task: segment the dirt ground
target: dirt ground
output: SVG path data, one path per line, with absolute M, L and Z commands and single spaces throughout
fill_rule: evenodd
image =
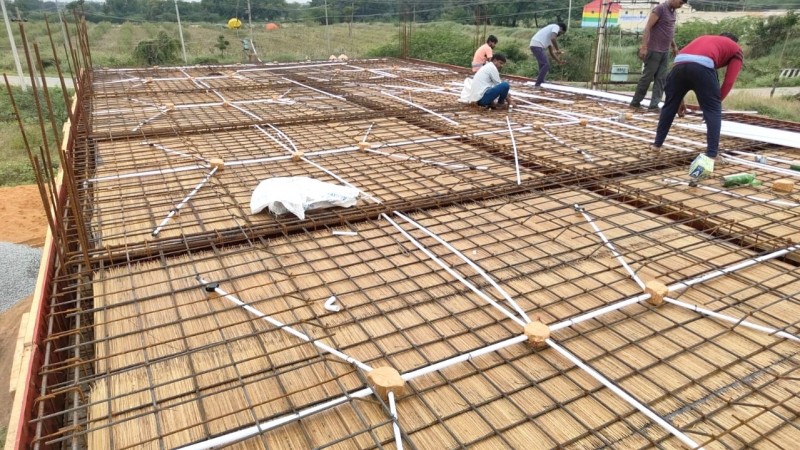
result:
M 39 247 L 43 245 L 47 227 L 47 223 L 38 189 L 35 185 L 0 188 L 0 241 Z M 13 396 L 9 394 L 9 380 L 20 319 L 23 313 L 29 311 L 31 304 L 30 296 L 10 309 L 0 314 L 0 432 L 7 427 Z
M 35 185 L 24 185 L 12 187 L 0 187 L 0 237 L 0 242 L 9 242 L 17 244 L 24 244 L 35 247 L 43 246 L 47 225 L 47 220 L 42 206 L 41 199 L 38 189 Z

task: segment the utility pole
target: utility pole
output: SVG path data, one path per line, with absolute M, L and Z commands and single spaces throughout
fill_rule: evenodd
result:
M 250 51 L 248 54 L 248 62 L 253 62 L 252 55 L 257 55 L 254 43 L 252 22 L 251 17 L 251 5 L 250 0 L 247 0 L 248 25 L 249 29 Z
M 325 31 L 328 50 L 328 53 L 330 53 L 330 37 L 328 23 L 328 5 L 327 0 L 325 0 L 324 6 L 325 8 Z
M 177 0 L 174 0 L 175 7 L 178 26 L 179 28 L 179 33 L 181 44 L 184 63 L 188 64 L 187 56 L 186 53 L 184 40 L 180 18 L 178 4 Z
M 25 92 L 27 91 L 26 83 L 20 62 L 19 56 L 10 24 L 5 4 L 5 0 L 0 0 L 0 6 L 2 6 L 2 12 L 6 28 L 8 33 L 9 41 L 18 74 L 21 89 Z
M 572 0 L 569 0 L 568 12 L 568 16 L 566 24 L 567 26 L 567 31 L 569 31 L 570 27 L 571 18 L 572 4 Z
M 598 26 L 598 32 L 597 47 L 595 55 L 594 73 L 592 79 L 592 89 L 595 89 L 599 85 L 600 77 L 600 71 L 602 55 L 602 50 L 604 43 L 604 37 L 606 25 L 606 16 L 607 0 L 602 0 L 601 5 L 600 16 Z

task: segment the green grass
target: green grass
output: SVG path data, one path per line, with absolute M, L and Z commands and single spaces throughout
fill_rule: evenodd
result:
M 32 165 L 25 149 L 24 141 L 18 125 L 15 120 L 7 120 L 0 123 L 0 186 L 11 186 L 23 184 L 29 184 L 35 182 L 35 177 Z M 40 164 L 44 164 L 38 149 L 43 145 L 43 139 L 37 121 L 26 120 L 24 127 L 29 146 L 39 156 Z M 50 150 L 50 155 L 54 168 L 58 168 L 58 158 L 54 139 L 50 136 L 49 144 Z M 20 111 L 23 117 L 30 114 L 30 109 L 25 112 Z M 8 96 L 1 96 L 2 101 L 6 101 Z M 17 92 L 14 98 L 23 98 Z
M 772 98 L 743 91 L 734 91 L 724 100 L 723 107 L 726 110 L 749 111 L 758 111 L 759 114 L 777 119 L 800 122 L 800 108 L 798 108 L 799 99 L 788 96 L 777 96 Z M 687 103 L 693 104 L 697 104 L 694 94 L 690 92 L 686 98 Z
M 258 54 L 263 61 L 327 60 L 329 56 L 344 54 L 352 58 L 364 57 L 373 49 L 397 40 L 399 29 L 397 25 L 385 23 L 354 23 L 351 28 L 346 24 L 338 24 L 328 27 L 291 23 L 273 31 L 253 27 L 252 36 Z M 133 56 L 133 50 L 139 42 L 153 38 L 160 31 L 164 31 L 175 39 L 179 38 L 177 25 L 173 23 L 114 24 L 103 22 L 98 24 L 88 23 L 88 29 L 93 65 L 97 67 L 128 67 L 138 65 Z M 250 31 L 246 29 L 232 30 L 213 24 L 184 23 L 183 32 L 188 63 L 193 64 L 197 61 L 214 61 L 223 64 L 244 62 L 246 56 L 242 49 L 241 39 L 250 39 Z M 25 28 L 29 43 L 38 42 L 43 60 L 53 61 L 51 46 L 43 22 L 27 22 Z M 0 71 L 13 75 L 16 71 L 11 52 L 3 52 L 0 56 Z M 51 25 L 54 40 L 62 62 L 62 70 L 67 69 L 63 54 L 63 38 L 59 28 Z M 223 35 L 231 44 L 222 54 L 214 45 L 219 35 Z M 3 32 L 0 36 L 0 48 L 8 48 L 8 36 Z M 21 53 L 22 49 L 19 31 L 15 30 L 15 40 Z M 56 75 L 55 67 L 45 67 L 47 75 Z M 180 49 L 175 64 L 184 63 Z M 71 32 L 74 46 L 74 30 Z M 21 57 L 24 65 L 24 53 Z
M 251 30 L 255 46 L 262 61 L 327 60 L 330 55 L 346 54 L 351 58 L 382 56 L 399 56 L 399 28 L 397 24 L 375 23 L 338 24 L 327 27 L 312 24 L 290 23 L 275 31 L 268 31 L 260 27 Z M 94 67 L 133 67 L 138 64 L 133 57 L 133 50 L 140 41 L 151 39 L 162 31 L 177 39 L 178 29 L 175 23 L 112 23 L 87 24 Z M 474 26 L 441 22 L 424 24 L 413 24 L 410 43 L 411 56 L 468 67 L 475 47 L 482 39 Z M 231 30 L 217 24 L 183 23 L 188 63 L 193 64 L 231 64 L 245 61 L 240 40 L 251 37 L 249 29 Z M 35 178 L 6 95 L 0 96 L 0 186 L 31 183 Z M 596 31 L 574 27 L 558 41 L 565 52 L 566 66 L 553 66 L 549 80 L 567 83 L 589 79 L 591 75 L 592 45 Z M 487 27 L 486 33 L 499 37 L 498 51 L 510 57 L 504 73 L 533 77 L 538 74 L 538 67 L 527 46 L 536 28 Z M 775 49 L 762 58 L 747 60 L 735 88 L 771 86 L 779 68 L 800 65 L 800 36 L 788 40 L 784 57 Z M 769 99 L 735 92 L 725 103 L 726 109 L 757 110 L 763 115 L 800 122 L 799 101 L 791 98 Z M 637 56 L 636 38 L 629 36 L 611 36 L 609 40 L 609 64 L 627 64 L 631 72 L 639 72 L 642 66 Z M 38 43 L 47 74 L 55 76 L 54 59 L 44 22 L 32 21 L 25 24 L 28 43 Z M 33 105 L 33 97 L 16 89 L 15 94 L 32 148 L 37 151 L 42 142 Z M 0 70 L 9 74 L 16 74 L 11 52 L 0 52 Z M 52 95 L 58 124 L 65 120 L 65 111 L 60 91 L 54 91 Z M 52 24 L 53 40 L 59 52 L 63 53 L 63 35 L 59 26 Z M 689 22 L 683 32 L 687 40 L 694 30 L 707 31 L 704 24 Z M 232 44 L 223 54 L 214 46 L 220 34 Z M 779 86 L 798 86 L 798 79 L 780 80 Z M 8 48 L 7 33 L 0 33 L 0 48 Z M 22 49 L 19 30 L 14 30 L 17 47 Z M 633 89 L 632 85 L 616 85 L 613 90 Z M 183 64 L 181 50 L 173 64 Z M 75 45 L 75 32 L 73 26 L 69 32 Z M 61 54 L 63 71 L 67 71 L 66 62 Z M 632 74 L 628 80 L 635 80 L 638 75 Z

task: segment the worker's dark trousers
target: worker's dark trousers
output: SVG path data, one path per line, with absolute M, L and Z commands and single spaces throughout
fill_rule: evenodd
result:
M 536 80 L 535 85 L 540 87 L 544 81 L 547 74 L 550 68 L 549 60 L 544 48 L 540 47 L 531 46 L 530 49 L 532 53 L 537 60 L 539 69 L 539 73 Z
M 660 52 L 648 51 L 644 64 L 644 70 L 638 82 L 634 96 L 631 102 L 631 106 L 639 106 L 646 94 L 652 81 L 653 89 L 649 108 L 657 108 L 662 96 L 664 89 L 664 85 L 667 74 L 669 63 L 669 52 Z
M 485 91 L 481 99 L 478 100 L 477 104 L 480 106 L 490 106 L 496 98 L 499 106 L 505 102 L 509 92 L 510 88 L 509 83 L 504 81 Z
M 705 119 L 707 131 L 707 149 L 706 156 L 714 158 L 718 152 L 721 124 L 721 93 L 716 71 L 696 63 L 681 63 L 674 66 L 667 78 L 665 90 L 666 94 L 665 103 L 661 111 L 654 145 L 660 147 L 666 138 L 680 104 L 684 97 L 690 90 L 694 92 Z

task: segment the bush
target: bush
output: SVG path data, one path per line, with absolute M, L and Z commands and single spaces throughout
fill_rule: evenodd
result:
M 177 53 L 180 46 L 179 42 L 175 39 L 170 37 L 165 31 L 159 31 L 155 39 L 140 41 L 134 51 L 134 57 L 138 62 L 149 66 L 177 62 Z
M 529 59 L 530 52 L 523 50 L 522 43 L 516 40 L 503 40 L 503 43 L 498 45 L 494 51 L 494 53 L 501 53 L 505 55 L 509 62 L 520 62 Z
M 768 55 L 777 51 L 779 52 L 788 33 L 794 29 L 800 21 L 800 16 L 790 10 L 785 16 L 771 16 L 767 20 L 757 22 L 753 34 L 749 40 L 750 48 L 750 56 L 756 58 Z M 793 34 L 797 35 L 795 29 Z
M 472 40 L 453 25 L 439 25 L 414 31 L 411 35 L 409 46 L 409 57 L 467 67 L 471 66 L 471 61 L 475 50 L 472 45 Z
M 12 93 L 18 110 L 23 122 L 30 123 L 38 123 L 38 115 L 36 111 L 35 101 L 32 88 L 22 92 L 20 87 L 12 87 Z M 56 123 L 63 123 L 67 118 L 66 106 L 64 102 L 61 88 L 50 88 L 49 93 Z M 7 121 L 16 121 L 12 107 L 8 95 L 3 95 L 0 99 L 0 120 Z M 47 104 L 41 89 L 38 90 L 40 106 L 43 111 L 43 116 L 47 119 Z
M 564 58 L 568 64 L 562 66 L 552 65 L 552 69 L 553 77 L 565 81 L 586 81 L 591 80 L 592 76 L 593 67 L 591 67 L 593 44 L 597 30 L 591 29 L 571 29 L 570 32 L 558 38 L 559 47 L 565 51 Z
M 401 55 L 399 43 L 395 42 L 392 42 L 368 51 L 366 55 L 368 58 L 391 57 L 395 57 L 399 58 Z

